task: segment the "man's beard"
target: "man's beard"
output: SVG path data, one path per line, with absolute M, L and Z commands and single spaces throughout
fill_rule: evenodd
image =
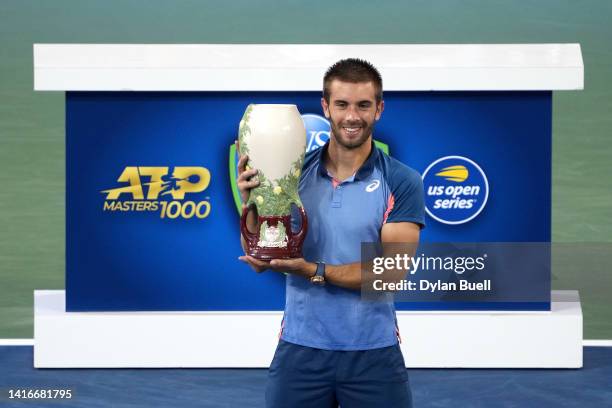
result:
M 337 125 L 334 121 L 330 119 L 331 129 L 337 143 L 343 147 L 347 149 L 355 149 L 361 147 L 368 139 L 372 133 L 374 127 L 374 123 L 368 124 L 362 121 L 357 123 L 351 124 L 357 127 L 361 127 L 361 134 L 359 138 L 352 140 L 346 139 L 343 133 L 342 125 Z

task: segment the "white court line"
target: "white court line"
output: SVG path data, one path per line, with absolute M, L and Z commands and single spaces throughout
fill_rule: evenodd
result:
M 34 346 L 34 339 L 0 339 L 0 346 Z M 583 340 L 583 346 L 611 347 L 612 347 L 612 340 L 606 340 L 608 339 L 600 340 L 591 340 L 585 339 L 587 340 Z
M 583 346 L 591 346 L 608 347 L 612 347 L 612 340 L 583 340 Z
M 0 346 L 33 346 L 34 344 L 34 340 L 32 339 L 0 339 Z

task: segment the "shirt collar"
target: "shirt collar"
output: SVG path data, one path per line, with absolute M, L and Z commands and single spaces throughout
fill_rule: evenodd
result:
M 368 157 L 361 167 L 356 171 L 354 178 L 355 181 L 366 179 L 371 175 L 375 166 L 376 161 L 380 153 L 379 152 L 373 141 L 372 142 L 372 148 L 370 153 Z M 318 149 L 318 170 L 320 175 L 327 177 L 330 177 L 324 164 L 325 156 L 329 146 L 329 140 L 326 144 Z

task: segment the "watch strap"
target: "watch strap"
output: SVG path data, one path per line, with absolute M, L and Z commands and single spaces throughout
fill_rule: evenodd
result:
M 314 276 L 319 276 L 324 278 L 325 276 L 325 263 L 323 262 L 317 262 L 317 266 L 316 271 Z

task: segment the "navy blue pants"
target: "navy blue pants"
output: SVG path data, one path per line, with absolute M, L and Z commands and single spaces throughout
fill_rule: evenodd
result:
M 341 406 L 342 408 L 377 407 L 412 407 L 411 394 L 407 372 L 399 345 L 376 349 L 360 351 L 337 351 L 317 349 L 294 344 L 280 340 L 270 367 L 266 395 L 266 407 L 277 407 L 324 408 Z

